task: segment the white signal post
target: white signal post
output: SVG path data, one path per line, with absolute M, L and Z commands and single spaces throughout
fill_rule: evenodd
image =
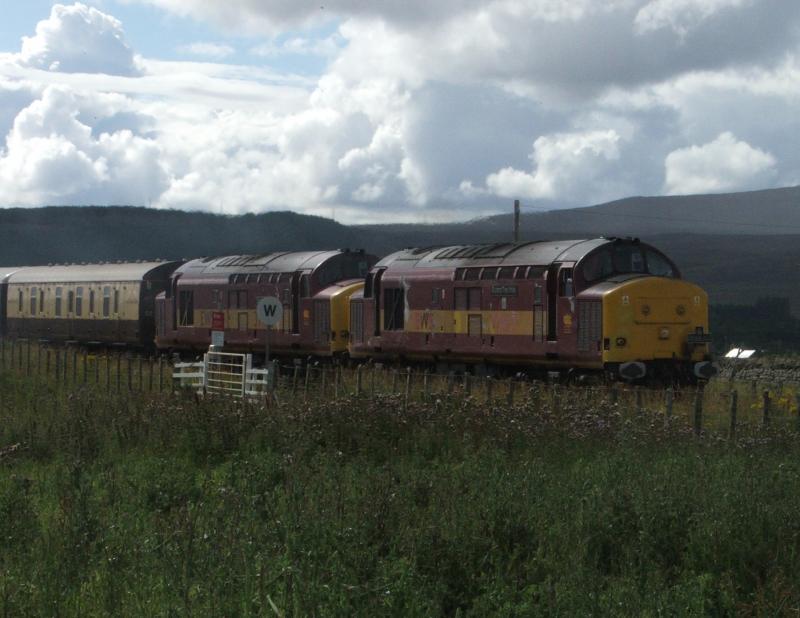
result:
M 266 326 L 265 341 L 265 366 L 269 362 L 270 352 L 270 336 L 271 328 L 282 320 L 283 307 L 281 302 L 277 297 L 271 296 L 258 298 L 256 306 L 256 313 L 258 320 Z

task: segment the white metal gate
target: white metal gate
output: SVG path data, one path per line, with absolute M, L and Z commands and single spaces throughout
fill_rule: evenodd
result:
M 264 395 L 270 392 L 273 388 L 276 369 L 275 362 L 264 368 L 252 368 L 252 354 L 243 354 L 227 353 L 211 350 L 204 355 L 202 362 L 190 363 L 178 363 L 174 364 L 173 379 L 179 386 L 195 389 L 200 392 L 238 397 Z

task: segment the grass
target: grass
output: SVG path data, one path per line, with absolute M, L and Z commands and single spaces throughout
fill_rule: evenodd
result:
M 617 404 L 578 389 L 521 397 L 514 406 L 440 394 L 427 403 L 392 395 L 293 398 L 284 391 L 280 405 L 199 398 L 191 394 L 118 393 L 93 385 L 69 387 L 5 372 L 0 374 L 0 609 L 1 615 L 448 616 L 609 615 L 768 615 L 795 612 L 800 608 L 800 519 L 796 514 L 800 487 L 800 438 L 790 424 L 761 429 L 756 422 L 743 424 L 733 442 L 712 424 L 699 440 L 680 413 L 667 423 L 655 403 L 638 414 L 628 398 Z

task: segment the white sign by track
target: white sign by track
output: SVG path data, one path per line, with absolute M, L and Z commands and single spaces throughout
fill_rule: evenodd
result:
M 274 326 L 280 323 L 282 318 L 283 308 L 281 301 L 276 297 L 270 296 L 268 297 L 262 297 L 258 299 L 256 307 L 256 314 L 259 321 L 267 326 Z

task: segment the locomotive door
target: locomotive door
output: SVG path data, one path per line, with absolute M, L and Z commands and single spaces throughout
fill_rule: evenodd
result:
M 573 263 L 566 264 L 552 264 L 548 270 L 547 277 L 547 287 L 548 305 L 547 318 L 548 324 L 547 335 L 548 341 L 557 341 L 561 338 L 574 340 L 576 335 L 576 326 L 574 322 L 575 306 L 575 293 L 573 279 Z

